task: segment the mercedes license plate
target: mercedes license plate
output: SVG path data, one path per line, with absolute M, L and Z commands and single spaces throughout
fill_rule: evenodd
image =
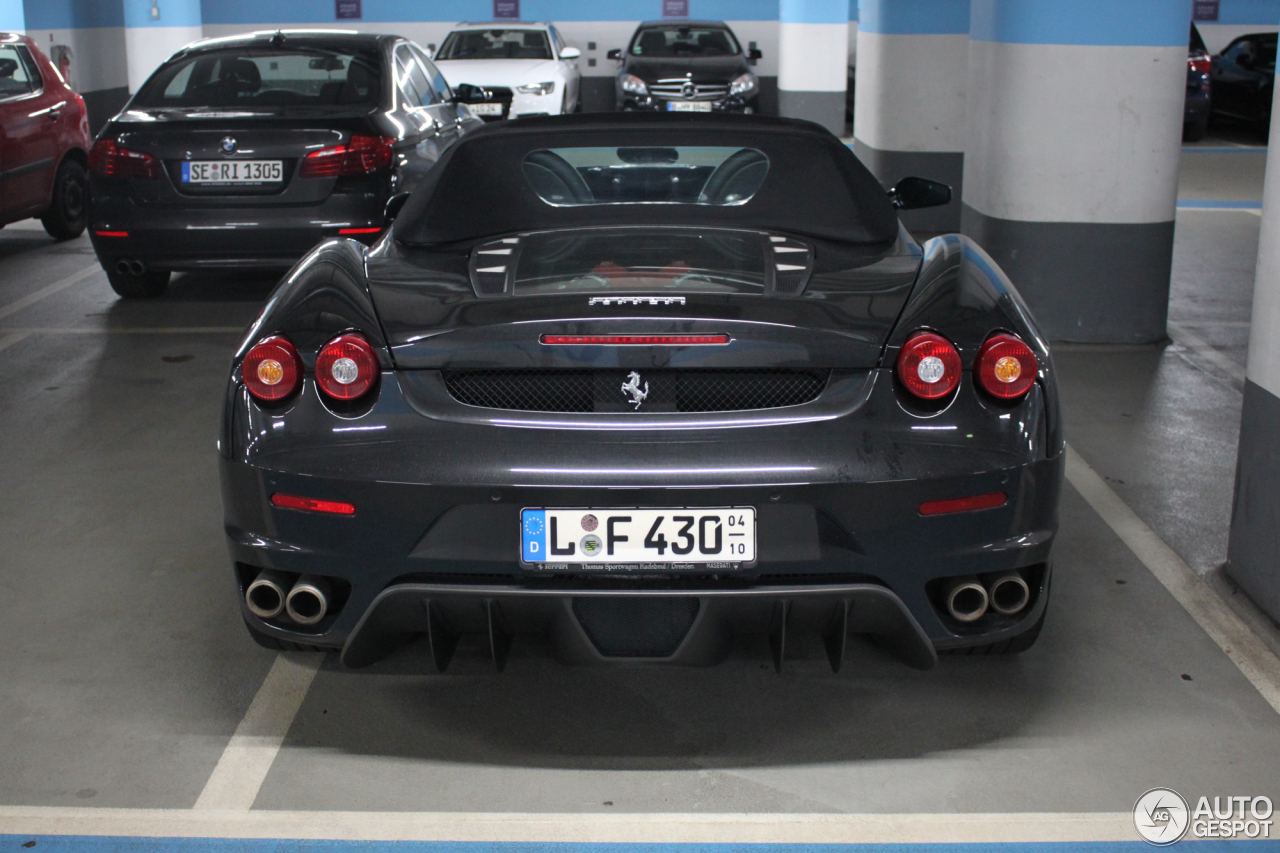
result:
M 712 108 L 711 102 L 703 101 L 669 101 L 667 107 L 669 111 L 711 112 Z
M 756 519 L 754 507 L 688 508 L 581 508 L 569 509 L 525 508 L 521 514 L 522 562 L 547 570 L 659 571 L 686 570 L 714 571 L 735 570 L 756 560 Z
M 499 102 L 493 103 L 473 103 L 468 105 L 471 111 L 476 115 L 501 116 L 503 111 L 503 104 Z
M 182 163 L 181 182 L 189 184 L 257 184 L 283 181 L 282 160 L 237 160 L 235 161 L 186 161 Z

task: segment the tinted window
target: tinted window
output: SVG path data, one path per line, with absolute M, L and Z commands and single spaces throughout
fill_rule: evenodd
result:
M 452 92 L 445 78 L 431 60 L 426 57 L 423 51 L 411 44 L 410 49 L 425 73 L 437 98 L 443 100 L 452 97 Z
M 553 59 L 547 36 L 544 31 L 519 29 L 515 30 L 491 29 L 487 30 L 467 30 L 451 32 L 442 45 L 436 57 L 437 61 L 471 59 Z
M 523 172 L 530 186 L 544 202 L 557 206 L 651 203 L 716 205 L 739 205 L 747 203 L 762 184 L 769 170 L 769 159 L 760 151 L 748 147 L 682 147 L 571 148 L 543 149 L 531 152 L 524 159 Z
M 381 68 L 377 56 L 312 50 L 240 49 L 200 53 L 164 66 L 149 79 L 137 96 L 136 105 L 146 107 L 188 106 L 227 107 L 350 104 L 377 105 L 381 91 Z
M 33 80 L 27 62 L 16 47 L 11 45 L 0 45 L 0 98 L 9 98 L 31 93 L 40 84 Z
M 397 80 L 399 87 L 410 107 L 428 106 L 439 101 L 422 65 L 405 44 L 396 48 Z
M 672 25 L 657 27 L 650 27 L 639 30 L 631 46 L 631 53 L 636 56 L 654 57 L 725 56 L 739 53 L 740 49 L 734 37 L 727 29 Z

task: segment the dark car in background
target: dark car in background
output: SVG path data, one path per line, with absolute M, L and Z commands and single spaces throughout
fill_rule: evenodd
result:
M 610 50 L 607 57 L 622 61 L 615 83 L 616 109 L 623 112 L 632 110 L 753 113 L 759 110 L 759 82 L 751 67 L 762 55 L 753 42 L 745 52 L 731 29 L 724 22 L 702 21 L 656 21 L 643 23 L 637 28 L 627 48 Z
M 1212 103 L 1211 92 L 1211 57 L 1194 22 L 1191 26 L 1188 54 L 1187 79 L 1183 133 L 1184 139 L 1191 141 L 1197 141 L 1203 138 L 1207 130 L 1210 119 Z
M 1212 113 L 1215 118 L 1222 117 L 1245 123 L 1266 134 L 1270 125 L 1277 50 L 1277 34 L 1273 32 L 1243 35 L 1233 40 L 1219 55 L 1212 58 L 1211 80 L 1212 88 Z
M 82 234 L 87 222 L 87 158 L 90 136 L 84 100 L 68 87 L 54 66 L 27 35 L 0 32 L 0 225 L 32 217 L 39 217 L 48 233 L 58 239 L 71 239 Z
M 411 190 L 459 135 L 484 124 L 456 102 L 452 90 L 419 46 L 398 36 L 287 31 L 199 41 L 164 63 L 98 136 L 90 155 L 91 240 L 113 288 L 124 297 L 151 297 L 163 292 L 172 271 L 237 268 L 286 269 L 324 237 L 341 235 L 372 241 L 382 228 L 388 199 Z

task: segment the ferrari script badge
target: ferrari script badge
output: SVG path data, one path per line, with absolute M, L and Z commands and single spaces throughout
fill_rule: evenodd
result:
M 628 374 L 627 382 L 621 386 L 622 392 L 630 396 L 630 402 L 637 410 L 648 396 L 649 390 L 649 383 L 645 381 L 643 391 L 640 386 L 641 378 L 638 372 L 633 371 Z

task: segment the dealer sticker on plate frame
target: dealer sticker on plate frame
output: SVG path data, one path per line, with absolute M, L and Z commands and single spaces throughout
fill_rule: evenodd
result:
M 521 513 L 521 562 L 541 570 L 670 571 L 684 570 L 711 571 L 737 570 L 756 561 L 756 512 L 754 507 L 680 507 L 670 508 L 524 508 Z

